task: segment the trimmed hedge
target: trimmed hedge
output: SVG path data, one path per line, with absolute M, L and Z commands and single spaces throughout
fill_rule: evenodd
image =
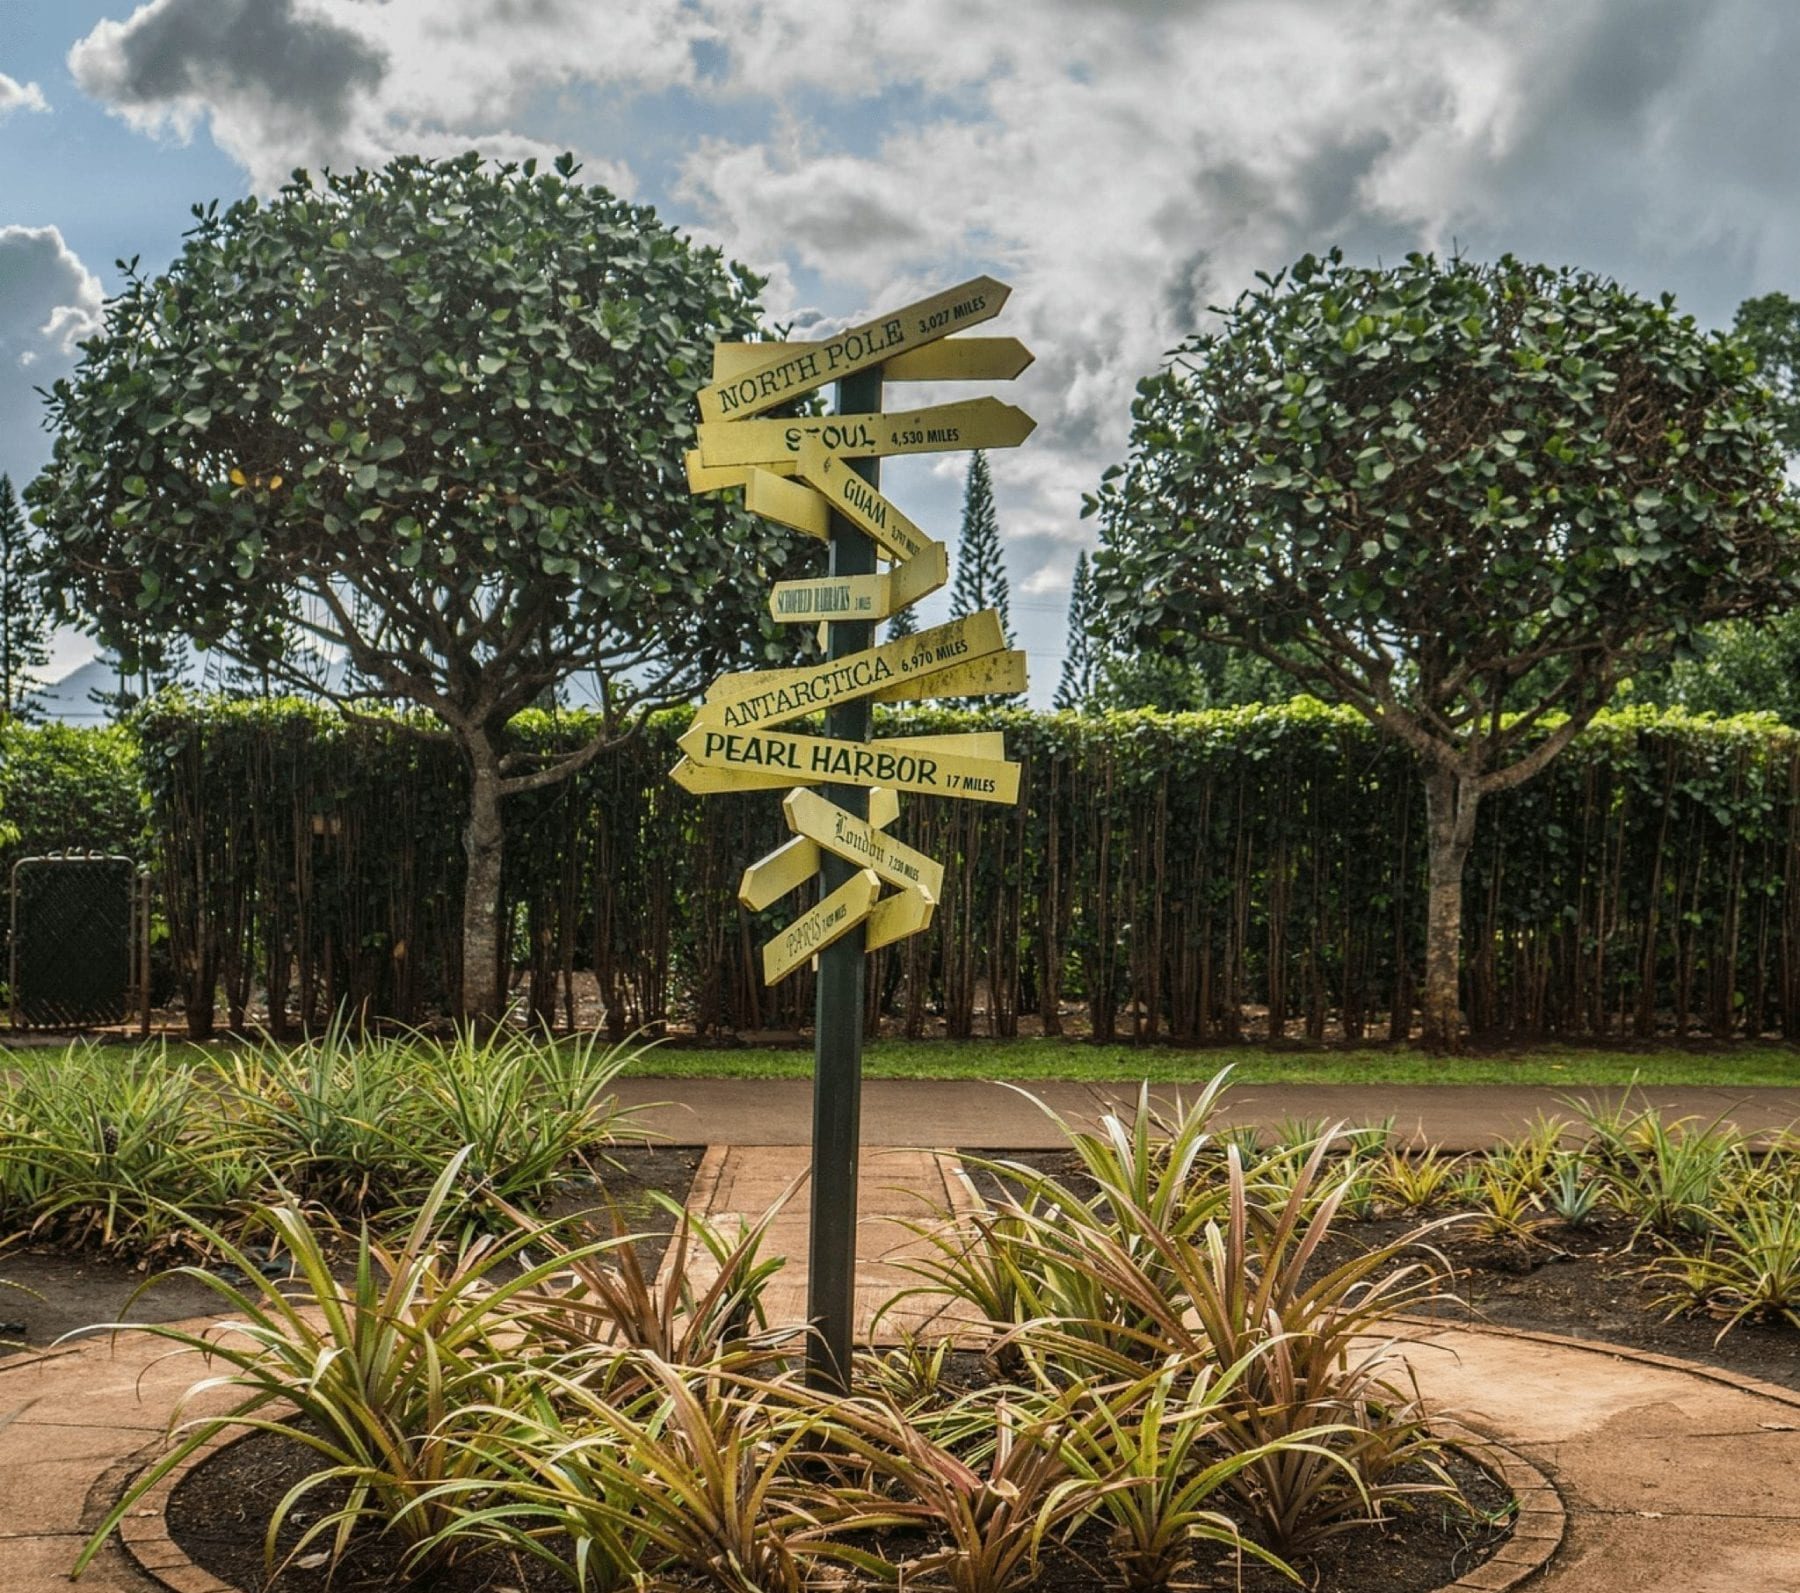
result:
M 57 724 L 30 726 L 14 721 L 0 723 L 0 886 L 9 881 L 11 866 L 21 858 L 69 848 L 142 858 L 148 842 L 144 793 L 137 765 L 137 742 L 130 730 L 115 726 L 80 728 Z
M 1211 1042 L 1254 1036 L 1402 1036 L 1410 1029 L 1424 908 L 1423 799 L 1410 757 L 1350 713 L 1303 700 L 1281 707 L 1099 717 L 922 710 L 883 716 L 887 734 L 1002 727 L 1025 772 L 1019 808 L 907 798 L 895 833 L 946 862 L 946 893 L 931 931 L 872 959 L 869 1001 L 912 1035 L 940 1019 L 950 1034 L 1014 1033 L 1026 1013 L 1057 1033 L 1072 1002 L 1083 1004 L 1095 1036 Z M 1479 1031 L 1574 1035 L 1800 1033 L 1800 738 L 1763 717 L 1721 721 L 1639 708 L 1605 717 L 1538 781 L 1485 803 L 1466 888 L 1465 1003 Z M 410 1023 L 449 1008 L 457 979 L 461 774 L 448 747 L 300 703 L 169 700 L 145 709 L 136 724 L 172 947 L 196 1033 L 211 1028 L 220 991 L 232 1025 L 246 1024 L 265 985 L 276 1010 L 316 1022 L 342 1002 Z M 572 1021 L 571 972 L 593 970 L 615 1032 L 678 1017 L 706 1032 L 795 1027 L 811 1020 L 811 976 L 762 987 L 757 948 L 807 902 L 751 915 L 734 902 L 741 869 L 786 839 L 777 793 L 693 799 L 666 780 L 687 715 L 674 713 L 569 782 L 510 802 L 505 891 L 530 1007 L 545 1020 Z M 514 726 L 523 750 L 570 742 L 581 720 L 532 714 Z

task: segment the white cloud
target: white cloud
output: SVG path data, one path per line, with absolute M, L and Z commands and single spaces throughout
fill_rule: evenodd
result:
M 1514 100 L 1514 51 L 1469 19 L 1480 12 L 1489 31 L 1511 14 L 1507 7 L 1445 7 L 1422 0 L 1330 6 L 1299 0 L 1132 7 L 1053 3 L 1021 8 L 932 0 L 891 8 L 821 8 L 795 0 L 765 0 L 730 37 L 732 88 L 792 95 L 930 85 L 918 121 L 900 121 L 860 154 L 833 147 L 820 128 L 787 123 L 776 140 L 734 147 L 711 141 L 688 157 L 681 191 L 711 237 L 761 270 L 773 269 L 771 309 L 793 311 L 784 265 L 836 281 L 851 313 L 895 303 L 987 266 L 1015 287 L 1002 329 L 1023 336 L 1039 357 L 1011 394 L 1040 419 L 1040 431 L 1017 456 L 994 459 L 1005 527 L 1020 588 L 1054 597 L 1087 534 L 1079 519 L 1080 495 L 1125 448 L 1131 388 L 1214 302 L 1307 248 L 1367 238 L 1399 249 L 1433 237 L 1451 214 L 1447 198 L 1406 174 L 1494 147 Z M 939 491 L 946 500 L 960 465 L 946 461 Z
M 21 83 L 0 71 L 0 121 L 16 111 L 46 113 L 51 109 L 36 81 Z
M 1047 0 L 1028 6 L 933 0 L 892 7 L 819 7 L 806 0 L 713 1 L 710 14 L 729 29 L 729 88 L 739 94 L 859 96 L 895 89 L 903 109 L 853 152 L 826 134 L 836 115 L 784 123 L 774 139 L 700 147 L 685 164 L 682 193 L 714 240 L 771 276 L 771 310 L 798 309 L 794 269 L 833 281 L 846 314 L 876 309 L 987 266 L 1016 288 L 1004 322 L 1039 354 L 1015 395 L 1042 423 L 1028 447 L 994 466 L 1016 585 L 1053 595 L 1091 531 L 1078 521 L 1080 496 L 1126 448 L 1132 387 L 1174 343 L 1264 271 L 1339 242 L 1358 258 L 1395 257 L 1411 248 L 1505 250 L 1602 269 L 1647 294 L 1674 287 L 1701 315 L 1722 320 L 1745 293 L 1791 284 L 1800 220 L 1790 192 L 1800 133 L 1782 76 L 1800 37 L 1800 13 L 1759 0 L 1729 0 L 1700 12 L 1678 0 L 1580 0 L 1552 10 L 1521 0 L 1205 0 L 1156 5 Z M 954 512 L 955 461 L 934 478 L 939 509 Z
M 204 122 L 218 146 L 246 167 L 257 187 L 273 186 L 302 157 L 307 164 L 350 164 L 373 153 L 366 103 L 384 76 L 384 58 L 367 39 L 332 22 L 304 0 L 149 0 L 124 21 L 104 20 L 69 50 L 68 67 L 79 86 L 144 132 L 168 132 L 185 142 Z
M 1016 586 L 1051 604 L 1088 532 L 1078 519 L 1080 496 L 1125 449 L 1134 382 L 1260 271 L 1337 242 L 1362 259 L 1423 247 L 1515 252 L 1602 269 L 1649 293 L 1671 286 L 1708 319 L 1725 319 L 1739 297 L 1792 284 L 1800 227 L 1790 182 L 1800 151 L 1787 71 L 1800 45 L 1800 9 L 1772 0 L 1566 0 L 1135 0 L 916 0 L 882 6 L 760 0 L 148 0 L 123 21 L 101 23 L 70 54 L 78 83 L 137 125 L 186 137 L 204 127 L 266 189 L 293 167 L 476 146 L 509 157 L 593 144 L 588 175 L 630 192 L 645 134 L 683 153 L 672 196 L 707 237 L 771 278 L 766 302 L 776 319 L 851 318 L 989 269 L 1016 289 L 1002 324 L 1037 350 L 1037 362 L 1010 394 L 1040 418 L 1030 446 L 993 462 Z M 940 521 L 956 512 L 962 464 L 896 466 Z M 675 90 L 697 109 L 690 130 L 633 117 L 651 97 Z
M 577 81 L 647 88 L 689 82 L 693 76 L 692 45 L 710 31 L 695 19 L 673 27 L 663 0 L 594 5 L 582 0 L 307 0 L 148 0 L 123 21 L 104 20 L 70 49 L 69 66 L 79 86 L 139 130 L 187 140 L 204 127 L 218 146 L 244 167 L 255 190 L 270 192 L 294 169 L 376 164 L 397 153 L 447 154 L 473 148 L 498 159 L 548 158 L 580 143 L 521 132 L 514 119 L 538 93 Z M 626 159 L 586 157 L 587 178 L 628 194 L 635 182 Z
M 41 426 L 42 403 L 32 388 L 52 382 L 72 368 L 79 341 L 100 329 L 104 296 L 101 284 L 67 245 L 57 227 L 0 226 L 0 468 L 22 485 L 45 462 L 50 447 Z

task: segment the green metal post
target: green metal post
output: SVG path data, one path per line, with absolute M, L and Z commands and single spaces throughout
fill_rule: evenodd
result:
M 808 1347 L 807 1376 L 811 1387 L 841 1390 L 847 1387 L 852 1362 L 864 987 L 864 929 L 860 925 L 819 953 L 815 1034 L 808 1316 L 813 1328 Z M 828 569 L 832 575 L 865 575 L 877 571 L 874 542 L 840 515 L 831 514 Z M 880 367 L 837 382 L 834 401 L 840 414 L 877 412 L 882 404 Z M 824 734 L 833 738 L 867 741 L 873 714 L 867 698 L 827 708 Z M 827 656 L 835 660 L 873 646 L 873 624 L 869 621 L 833 621 L 828 625 Z M 856 871 L 854 863 L 826 854 L 821 861 L 821 898 L 846 883 Z M 869 795 L 863 787 L 826 786 L 823 796 L 866 819 Z M 872 485 L 879 485 L 879 460 L 853 461 L 850 467 Z

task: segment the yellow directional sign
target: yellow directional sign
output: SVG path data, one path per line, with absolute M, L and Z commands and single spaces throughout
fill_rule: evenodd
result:
M 877 901 L 866 922 L 864 949 L 871 952 L 884 946 L 922 931 L 931 925 L 936 903 L 917 891 L 903 890 L 888 895 Z
M 884 383 L 1016 379 L 1032 362 L 1034 355 L 1015 337 L 949 337 L 881 360 L 881 376 Z M 713 344 L 712 378 L 716 384 L 729 384 L 767 363 L 778 348 L 793 357 L 816 352 L 826 346 L 818 342 L 791 340 L 780 343 L 723 342 Z
M 797 785 L 812 785 L 828 783 L 825 775 L 802 778 L 750 769 L 704 768 L 685 756 L 681 756 L 669 770 L 669 778 L 691 794 L 701 796 L 761 790 L 785 790 Z M 937 750 L 940 743 L 968 739 L 960 737 L 920 737 L 916 738 L 887 738 L 887 745 L 911 744 L 926 752 Z M 1003 734 L 993 733 L 998 744 L 994 749 L 981 752 L 981 756 L 1004 757 Z M 894 792 L 877 789 L 871 792 L 872 815 L 876 798 L 894 799 Z M 875 815 L 874 822 L 883 827 L 892 822 L 892 817 L 885 818 Z
M 818 871 L 820 856 L 817 844 L 803 835 L 796 835 L 793 839 L 748 867 L 742 876 L 738 896 L 741 904 L 759 912 L 813 876 Z M 893 824 L 899 813 L 898 795 L 891 790 L 877 787 L 868 792 L 869 817 L 866 822 L 876 830 L 884 830 Z
M 894 740 L 864 742 L 770 731 L 735 731 L 695 724 L 680 738 L 679 745 L 690 761 L 707 769 L 749 772 L 786 779 L 791 784 L 887 785 L 899 790 L 1006 804 L 1016 803 L 1021 775 L 1018 763 L 895 744 Z
M 828 453 L 845 459 L 1018 446 L 1033 430 L 1036 422 L 1022 410 L 989 396 L 909 411 L 703 423 L 697 428 L 701 464 L 709 468 L 787 463 L 796 459 L 808 438 L 817 440 Z
M 791 777 L 778 774 L 770 775 L 759 770 L 701 767 L 684 755 L 669 769 L 669 778 L 691 794 L 701 796 L 761 790 L 785 790 L 796 783 Z
M 819 620 L 883 620 L 945 585 L 949 578 L 947 549 L 943 543 L 933 543 L 919 557 L 901 562 L 886 574 L 830 577 L 779 582 L 772 588 L 769 605 L 772 616 L 779 623 L 809 623 Z
M 909 701 L 938 697 L 1008 693 L 1026 689 L 1020 677 L 1025 655 L 1019 650 L 998 651 L 983 646 L 955 653 L 956 637 L 934 647 L 940 657 L 914 660 L 914 667 L 870 695 L 877 702 Z M 825 664 L 739 672 L 720 676 L 709 685 L 705 700 L 708 705 L 740 702 L 780 690 L 831 666 Z M 986 643 L 993 635 L 984 622 L 975 632 L 976 641 Z M 909 641 L 952 627 L 948 626 L 900 640 Z M 991 610 L 968 619 L 997 618 Z M 839 663 L 850 663 L 866 655 L 858 654 Z
M 752 469 L 762 469 L 776 474 L 793 475 L 794 467 L 789 463 L 771 462 L 758 466 L 707 467 L 702 461 L 698 448 L 685 451 L 684 462 L 690 493 L 699 494 L 747 485 Z
M 795 837 L 747 868 L 742 877 L 738 893 L 739 902 L 753 911 L 763 910 L 818 873 L 821 856 L 817 843 L 802 834 Z
M 894 683 L 869 695 L 872 702 L 889 703 L 972 696 L 1021 694 L 1028 689 L 1027 656 L 1022 650 L 1009 650 Z M 754 673 L 769 682 L 788 679 L 797 671 L 781 670 Z M 828 647 L 828 620 L 819 623 L 819 645 L 822 650 Z
M 1026 653 L 1021 650 L 1008 650 L 954 665 L 949 668 L 895 683 L 872 695 L 872 702 L 885 703 L 942 698 L 1021 694 L 1028 688 Z
M 876 621 L 888 615 L 889 576 L 881 574 L 783 581 L 771 588 L 769 609 L 777 623 L 805 623 L 850 620 Z
M 815 907 L 763 946 L 764 975 L 766 984 L 776 984 L 813 955 L 862 923 L 869 915 L 879 891 L 879 881 L 873 870 L 860 869 L 846 884 L 828 895 Z
M 828 776 L 820 775 L 802 778 L 747 769 L 703 768 L 684 755 L 668 771 L 672 780 L 693 795 L 707 795 L 758 790 L 786 790 L 795 786 L 828 783 Z M 1004 735 L 1000 731 L 935 737 L 886 738 L 884 746 L 910 746 L 924 752 L 955 752 L 963 756 L 996 759 L 1004 758 Z M 890 790 L 875 788 L 870 791 L 871 820 L 879 829 L 889 826 L 897 815 L 897 794 Z M 884 812 L 881 804 L 885 802 L 890 805 Z
M 889 586 L 887 616 L 897 613 L 939 589 L 949 582 L 949 566 L 947 545 L 941 542 L 931 542 L 921 552 L 899 561 L 888 573 Z
M 761 468 L 754 468 L 748 471 L 744 504 L 747 510 L 813 537 L 829 539 L 829 502 L 811 487 Z
M 806 349 L 794 349 L 779 343 L 769 345 L 762 362 L 728 380 L 703 388 L 698 396 L 702 419 L 709 422 L 744 419 L 813 389 L 997 316 L 1011 291 L 1007 286 L 985 275 L 895 311 L 864 322 Z
M 921 891 L 934 902 L 942 895 L 943 864 L 883 833 L 880 829 L 811 791 L 796 788 L 784 799 L 783 807 L 790 829 L 827 851 L 872 870 L 881 880 L 904 889 Z
M 1000 759 L 1005 758 L 1004 731 L 985 731 L 884 739 L 882 744 L 889 747 L 900 746 L 923 752 L 949 754 L 965 758 Z
M 782 672 L 783 680 L 767 684 L 764 671 L 716 680 L 695 717 L 695 724 L 734 730 L 760 725 L 772 726 L 804 717 L 834 704 L 865 697 L 889 684 L 1003 650 L 1006 643 L 996 611 L 987 610 L 825 663 Z
M 822 446 L 804 445 L 798 458 L 798 467 L 803 477 L 829 504 L 875 541 L 879 547 L 897 559 L 909 562 L 923 556 L 933 544 L 932 539 L 878 490 L 869 484 L 845 463 L 829 454 Z

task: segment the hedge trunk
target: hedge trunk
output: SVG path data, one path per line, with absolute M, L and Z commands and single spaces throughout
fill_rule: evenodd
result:
M 1455 769 L 1430 768 L 1425 777 L 1428 838 L 1428 898 L 1424 989 L 1422 995 L 1422 1040 L 1428 1049 L 1446 1051 L 1458 1049 L 1463 1039 L 1463 1016 L 1460 1003 L 1460 965 L 1463 877 L 1472 843 L 1480 793 L 1475 783 L 1460 778 Z
M 498 1022 L 504 1014 L 503 963 L 501 952 L 501 897 L 504 836 L 501 815 L 501 777 L 496 754 L 483 740 L 468 748 L 470 771 L 469 808 L 463 834 L 466 868 L 462 920 L 462 965 L 460 1015 L 465 1022 Z

